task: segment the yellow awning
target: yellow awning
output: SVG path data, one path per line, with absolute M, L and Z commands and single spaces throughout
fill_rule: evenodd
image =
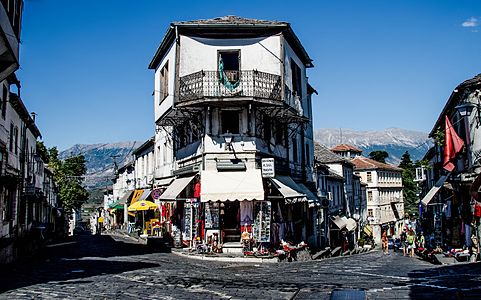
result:
M 132 204 L 128 207 L 128 211 L 143 211 L 153 209 L 158 209 L 158 205 L 150 201 L 145 200 L 141 200 Z
M 139 190 L 135 190 L 132 196 L 131 203 L 131 205 L 139 200 L 142 195 L 144 191 L 143 189 L 137 189 Z

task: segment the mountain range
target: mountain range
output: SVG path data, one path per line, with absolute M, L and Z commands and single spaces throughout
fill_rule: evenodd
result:
M 314 130 L 314 140 L 330 148 L 340 144 L 351 144 L 363 150 L 363 155 L 368 156 L 370 152 L 378 150 L 383 150 L 389 153 L 387 160 L 389 164 L 398 165 L 403 154 L 408 151 L 413 161 L 422 159 L 425 154 L 433 144 L 427 133 L 397 128 L 388 128 L 382 131 L 363 131 L 352 129 L 344 129 L 323 128 Z
M 85 156 L 87 171 L 85 184 L 89 189 L 112 185 L 112 179 L 114 168 L 114 161 L 117 166 L 121 166 L 129 162 L 133 159 L 131 152 L 144 143 L 140 141 L 128 141 L 126 142 L 121 142 L 97 144 L 77 144 L 59 153 L 59 157 L 62 159 L 81 154 Z
M 408 150 L 413 161 L 421 159 L 427 151 L 432 146 L 432 142 L 428 137 L 427 133 L 396 128 L 389 128 L 382 131 L 362 131 L 351 129 L 342 129 L 322 128 L 314 131 L 314 140 L 328 147 L 333 147 L 338 144 L 343 143 L 353 145 L 363 150 L 363 155 L 368 156 L 371 151 L 380 150 L 388 151 L 389 155 L 387 162 L 395 165 L 399 164 L 402 154 Z M 107 186 L 112 184 L 112 179 L 114 167 L 114 161 L 119 167 L 132 160 L 132 151 L 144 143 L 140 141 L 128 141 L 122 142 L 98 144 L 78 144 L 61 152 L 59 156 L 63 159 L 73 155 L 83 154 L 86 160 L 87 172 L 85 183 L 88 188 L 93 189 Z

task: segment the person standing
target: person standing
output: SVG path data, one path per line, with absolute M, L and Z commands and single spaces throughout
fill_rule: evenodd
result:
M 421 231 L 418 242 L 419 246 L 419 247 L 423 248 L 424 251 L 425 245 L 425 238 L 422 231 Z
M 387 236 L 386 231 L 383 231 L 381 240 L 382 242 L 382 249 L 384 254 L 388 254 L 388 240 Z
M 413 256 L 414 258 L 414 251 L 416 239 L 415 238 L 414 231 L 412 230 L 410 230 L 408 235 L 407 237 L 408 247 L 408 252 L 412 258 Z
M 403 248 L 403 255 L 406 256 L 407 254 L 407 245 L 408 247 L 407 238 L 406 229 L 403 229 L 403 233 L 402 231 L 400 238 L 401 240 L 401 244 Z

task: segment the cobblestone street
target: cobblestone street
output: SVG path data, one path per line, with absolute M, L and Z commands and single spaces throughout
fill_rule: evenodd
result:
M 225 298 L 240 299 L 324 299 L 329 298 L 333 290 L 361 289 L 369 299 L 432 299 L 481 298 L 480 273 L 480 264 L 459 265 L 447 267 L 432 265 L 417 259 L 406 258 L 398 254 L 384 255 L 379 251 L 348 257 L 335 258 L 319 261 L 284 263 L 231 263 L 195 260 L 170 253 L 153 253 L 145 246 L 123 237 L 105 235 L 101 236 L 79 236 L 58 244 L 49 245 L 34 259 L 13 265 L 11 269 L 1 271 L 0 299 L 63 298 L 98 298 L 199 299 Z

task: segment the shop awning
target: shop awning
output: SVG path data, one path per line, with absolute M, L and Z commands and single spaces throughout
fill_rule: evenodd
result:
M 128 201 L 132 194 L 133 194 L 134 190 L 130 190 L 128 191 L 120 198 L 119 203 L 123 204 L 128 203 L 130 202 Z
M 421 201 L 423 205 L 428 205 L 429 203 L 443 186 L 449 175 L 450 174 L 442 176 L 440 178 L 427 194 L 425 195 Z
M 357 222 L 352 218 L 346 218 L 346 227 L 348 231 L 354 231 L 357 227 Z
M 160 187 L 165 186 L 166 186 L 170 185 L 175 178 L 174 177 L 171 177 L 167 178 L 159 179 L 157 180 L 156 178 L 155 183 L 155 185 Z
M 366 235 L 368 236 L 372 236 L 372 231 L 373 233 L 372 227 L 368 224 L 365 225 L 363 230 Z
M 143 195 L 144 191 L 143 189 L 138 189 L 134 191 L 131 199 L 130 205 L 131 205 L 140 199 L 141 196 Z
M 301 189 L 298 184 L 294 182 L 292 178 L 288 176 L 277 176 L 270 179 L 273 184 L 286 200 L 286 203 L 304 202 L 308 200 L 307 199 L 305 194 L 301 192 Z
M 264 200 L 264 191 L 260 169 L 251 169 L 253 170 L 241 171 L 222 172 L 212 171 L 203 171 L 201 174 L 201 202 L 215 201 L 258 200 Z
M 169 186 L 159 198 L 159 200 L 175 200 L 178 196 L 192 180 L 195 176 L 196 175 L 192 176 L 176 178 Z
M 299 183 L 301 184 L 298 184 L 299 187 L 301 192 L 305 194 L 309 205 L 309 207 L 316 207 L 320 206 L 320 202 L 318 198 L 303 184 Z
M 331 221 L 335 224 L 338 229 L 342 229 L 346 227 L 347 225 L 346 220 L 348 219 L 344 217 L 342 218 L 338 216 L 334 216 L 336 217 L 331 217 Z
M 150 197 L 151 190 L 149 189 L 144 189 L 142 194 L 138 200 L 136 201 L 140 201 L 148 199 L 149 195 Z

